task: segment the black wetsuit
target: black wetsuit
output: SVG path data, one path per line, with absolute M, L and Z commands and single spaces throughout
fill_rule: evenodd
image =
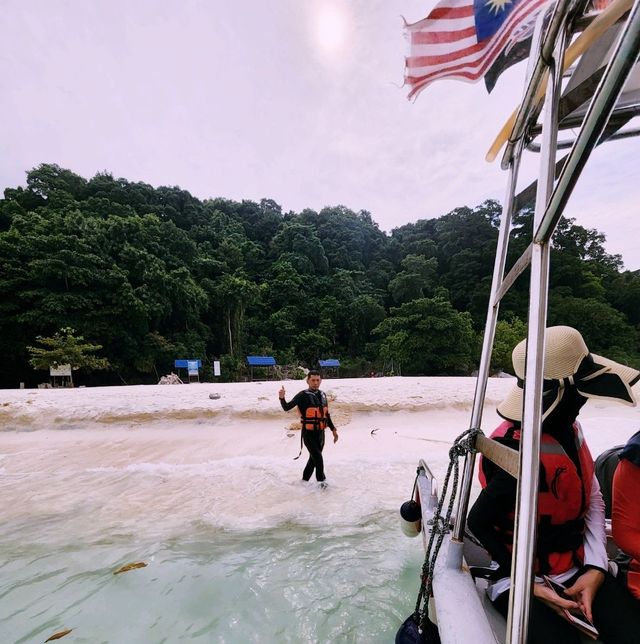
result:
M 316 429 L 312 430 L 302 429 L 302 441 L 308 450 L 310 455 L 307 463 L 304 469 L 302 478 L 306 481 L 310 480 L 315 468 L 315 473 L 317 481 L 324 481 L 325 479 L 322 451 L 325 443 L 325 433 L 323 428 L 322 430 Z M 320 390 L 314 390 L 308 389 L 300 392 L 288 403 L 283 398 L 279 399 L 283 410 L 288 411 L 297 406 L 303 418 L 305 415 L 305 411 L 310 407 L 317 407 L 321 408 L 327 406 L 326 395 Z M 326 422 L 329 427 L 334 431 L 335 427 L 328 411 L 325 416 Z

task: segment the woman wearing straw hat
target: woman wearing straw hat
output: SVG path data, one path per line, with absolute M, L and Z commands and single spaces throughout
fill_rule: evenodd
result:
M 536 599 L 531 605 L 528 642 L 532 644 L 554 642 L 580 644 L 580 632 L 565 618 L 565 610 L 580 609 L 595 625 L 606 644 L 637 643 L 640 639 L 640 614 L 633 599 L 608 572 L 603 499 L 594 471 L 593 461 L 576 418 L 581 408 L 589 398 L 613 400 L 631 405 L 637 404 L 631 387 L 640 379 L 640 372 L 607 359 L 590 353 L 580 333 L 571 327 L 559 326 L 547 328 L 545 346 L 542 427 L 534 595 Z M 498 564 L 487 592 L 497 609 L 506 617 L 510 582 L 511 553 L 517 481 L 487 459 L 481 459 L 480 476 L 483 489 L 469 514 L 468 526 Z M 523 340 L 511 354 L 518 383 L 496 410 L 505 420 L 491 437 L 518 450 L 521 427 L 526 344 Z M 566 597 L 562 598 L 543 583 L 543 576 L 566 587 Z

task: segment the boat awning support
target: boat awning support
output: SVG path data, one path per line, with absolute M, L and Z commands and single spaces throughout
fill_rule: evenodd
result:
M 515 192 L 522 148 L 520 143 L 513 158 L 509 173 L 507 191 L 503 205 L 492 283 L 492 291 L 489 302 L 480 363 L 474 396 L 470 429 L 481 427 L 483 404 L 486 392 L 490 363 L 491 353 L 494 340 L 500 300 L 497 296 L 500 289 L 505 269 L 509 238 L 509 234 L 513 212 Z M 463 541 L 475 463 L 475 452 L 466 456 L 465 461 L 460 496 L 457 507 L 453 538 L 457 541 Z
M 635 65 L 640 52 L 640 3 L 636 0 L 631 10 L 628 20 L 593 98 L 581 129 L 563 167 L 552 195 L 543 217 L 534 235 L 534 242 L 541 242 L 549 240 L 555 229 L 568 199 L 592 150 L 596 145 L 605 128 L 619 96 L 631 71 Z
M 514 547 L 512 555 L 511 586 L 507 627 L 507 642 L 511 644 L 527 642 L 527 638 L 533 578 L 533 569 L 536 541 L 540 440 L 542 420 L 542 399 L 550 251 L 549 239 L 532 243 L 530 293 L 524 395 L 518 484 L 517 489 L 514 536 Z M 549 76 L 542 137 L 542 150 L 533 226 L 535 230 L 542 218 L 554 186 L 558 130 L 558 109 L 562 88 L 562 73 L 567 31 L 564 27 L 558 35 Z

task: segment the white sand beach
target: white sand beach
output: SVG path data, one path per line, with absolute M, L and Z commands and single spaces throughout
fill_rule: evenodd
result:
M 370 563 L 390 576 L 384 588 L 396 603 L 389 625 L 410 611 L 422 553 L 418 540 L 404 540 L 397 526 L 397 509 L 410 495 L 418 459 L 425 458 L 439 475 L 445 474 L 451 440 L 468 427 L 475 382 L 472 378 L 395 378 L 327 379 L 323 383 L 340 436 L 337 445 L 327 441 L 324 453 L 329 490 L 299 481 L 307 452 L 295 462 L 300 445 L 295 412 L 283 413 L 278 402 L 278 388 L 284 383 L 288 400 L 305 385 L 301 381 L 0 391 L 0 546 L 15 564 L 1 582 L 0 623 L 8 624 L 15 642 L 43 641 L 40 635 L 70 620 L 82 625 L 88 641 L 99 631 L 102 641 L 160 641 L 159 632 L 177 635 L 193 627 L 207 641 L 243 641 L 221 599 L 215 624 L 203 607 L 191 621 L 162 624 L 152 610 L 144 631 L 109 631 L 95 616 L 89 588 L 65 599 L 70 576 L 88 574 L 87 581 L 100 579 L 110 603 L 122 601 L 109 574 L 110 569 L 130 560 L 155 558 L 155 566 L 123 575 L 147 583 L 160 573 L 164 593 L 175 592 L 186 570 L 195 570 L 193 557 L 185 555 L 183 572 L 168 575 L 167 544 L 204 543 L 213 571 L 227 556 L 242 557 L 268 536 L 281 545 L 260 554 L 271 562 L 270 580 L 284 576 L 272 590 L 280 594 L 282 614 L 298 611 L 297 626 L 284 627 L 276 618 L 269 635 L 255 641 L 316 641 L 303 632 L 341 633 L 350 628 L 353 604 L 344 616 L 319 617 L 310 607 L 338 592 L 337 586 L 302 599 L 298 592 L 287 598 L 291 583 L 308 567 L 316 577 L 331 571 L 323 583 L 332 586 L 350 561 L 369 560 L 380 546 L 379 560 Z M 640 428 L 640 409 L 590 401 L 580 416 L 593 455 L 622 442 Z M 489 433 L 499 421 L 494 407 L 514 384 L 513 379 L 490 379 L 482 428 Z M 325 561 L 318 550 L 309 562 L 306 541 L 320 544 L 326 537 L 343 548 Z M 365 571 L 356 567 L 349 571 L 349 594 L 361 597 L 351 586 L 367 587 Z M 41 571 L 34 560 L 51 558 L 52 579 L 39 582 Z M 301 558 L 290 573 L 279 557 L 290 556 L 293 541 Z M 198 587 L 201 569 L 181 585 L 188 598 Z M 243 568 L 247 585 L 237 599 L 243 602 L 256 591 Z M 378 546 L 364 545 L 375 532 Z M 378 590 L 364 594 L 375 599 Z M 60 558 L 66 550 L 76 554 Z
M 0 392 L 0 485 L 3 489 L 0 522 L 76 506 L 80 494 L 84 505 L 100 506 L 99 516 L 93 515 L 90 528 L 97 530 L 129 523 L 133 516 L 145 514 L 142 524 L 161 516 L 164 522 L 182 522 L 207 517 L 225 528 L 242 529 L 283 519 L 288 507 L 294 516 L 300 510 L 289 486 L 297 482 L 307 454 L 294 461 L 300 445 L 296 411 L 282 412 L 276 395 L 283 383 L 289 399 L 305 385 L 303 381 L 113 387 L 43 390 L 7 390 Z M 399 504 L 409 489 L 413 465 L 423 457 L 441 473 L 446 469 L 448 448 L 453 438 L 468 427 L 475 382 L 473 378 L 396 378 L 328 379 L 323 384 L 341 440 L 335 445 L 328 442 L 325 451 L 327 475 L 341 490 L 357 489 L 369 498 Z M 591 401 L 580 415 L 594 457 L 608 447 L 625 441 L 640 425 L 640 409 Z M 514 380 L 490 378 L 483 427 L 487 433 L 500 422 L 494 407 L 513 385 Z M 74 519 L 84 519 L 82 511 Z

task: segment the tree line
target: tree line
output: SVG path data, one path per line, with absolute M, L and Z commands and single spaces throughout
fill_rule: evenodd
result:
M 244 358 L 248 354 L 273 355 L 279 363 L 315 366 L 320 358 L 340 358 L 344 375 L 361 375 L 373 370 L 414 375 L 468 375 L 477 363 L 490 286 L 500 213 L 496 200 L 458 208 L 440 217 L 400 226 L 388 234 L 380 230 L 370 213 L 339 206 L 285 213 L 274 200 L 198 199 L 178 187 L 156 187 L 100 173 L 88 180 L 55 165 L 43 164 L 27 173 L 26 187 L 6 188 L 0 207 L 0 386 L 15 387 L 20 380 L 32 385 L 49 377 L 30 366 L 28 348 L 69 328 L 85 341 L 101 348 L 99 355 L 109 367 L 83 375 L 87 384 L 145 383 L 171 371 L 174 358 L 202 358 L 208 377 L 213 358 L 221 359 L 225 378 L 233 380 L 245 376 Z M 621 257 L 605 252 L 603 234 L 563 219 L 553 241 L 548 324 L 568 324 L 581 330 L 591 350 L 640 367 L 640 271 L 623 271 Z M 509 368 L 511 349 L 525 334 L 529 274 L 525 272 L 502 303 L 492 368 Z M 509 263 L 514 262 L 529 244 L 531 209 L 524 208 L 514 218 Z

